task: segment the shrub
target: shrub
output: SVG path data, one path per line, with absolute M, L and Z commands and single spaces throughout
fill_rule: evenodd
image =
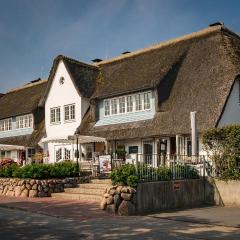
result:
M 78 167 L 76 163 L 71 161 L 64 161 L 64 162 L 52 164 L 30 164 L 23 167 L 20 167 L 16 165 L 7 166 L 2 168 L 0 168 L 0 177 L 7 177 L 28 178 L 37 179 L 56 178 L 60 178 L 73 177 L 78 176 Z
M 0 168 L 6 166 L 13 165 L 11 164 L 16 164 L 13 159 L 7 158 L 6 158 L 0 161 Z

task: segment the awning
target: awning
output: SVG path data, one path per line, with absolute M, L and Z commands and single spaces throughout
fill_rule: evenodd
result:
M 25 147 L 24 146 L 10 145 L 0 144 L 0 151 L 4 151 L 17 150 L 25 150 Z
M 81 143 L 87 143 L 102 142 L 104 143 L 107 142 L 105 138 L 92 136 L 76 135 L 71 135 L 73 136 L 68 136 L 68 139 L 72 141 L 76 141 L 78 137 L 78 142 Z
M 76 143 L 77 137 L 78 139 L 78 143 L 82 144 L 86 143 L 103 142 L 103 143 L 106 142 L 106 139 L 104 138 L 92 136 L 77 135 L 73 135 L 71 136 L 65 136 L 56 138 L 44 138 L 40 141 L 43 143 L 58 143 L 69 144 Z

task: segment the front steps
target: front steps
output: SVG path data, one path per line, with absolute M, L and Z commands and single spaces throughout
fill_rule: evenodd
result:
M 90 183 L 85 183 L 81 184 L 76 188 L 65 188 L 64 192 L 60 193 L 52 193 L 52 198 L 56 199 L 67 200 L 78 200 L 84 202 L 100 203 L 102 199 L 104 192 L 105 188 L 112 184 L 110 179 L 92 179 Z

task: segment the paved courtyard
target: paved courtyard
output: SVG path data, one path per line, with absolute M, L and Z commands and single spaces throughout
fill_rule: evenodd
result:
M 144 239 L 162 239 L 167 240 L 172 239 L 189 240 L 197 239 L 201 240 L 206 239 L 225 239 L 229 240 L 234 239 L 240 239 L 240 209 L 236 208 L 231 208 L 211 207 L 156 214 L 145 216 L 123 217 L 109 215 L 99 210 L 96 205 L 86 204 L 77 202 L 59 201 L 48 199 L 20 199 L 5 197 L 0 197 L 0 225 L 1 233 L 0 240 L 47 239 Z

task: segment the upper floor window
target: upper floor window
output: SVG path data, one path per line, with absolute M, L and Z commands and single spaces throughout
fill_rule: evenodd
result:
M 60 107 L 54 107 L 56 108 L 51 108 L 50 111 L 50 123 L 52 124 L 56 123 L 60 123 L 61 121 L 61 112 Z
M 111 115 L 110 114 L 110 107 L 109 100 L 105 100 L 104 103 L 104 112 L 105 116 Z
M 108 116 L 113 115 L 127 113 L 140 111 L 147 110 L 151 109 L 151 92 L 141 92 L 143 93 L 139 93 L 120 97 L 111 99 L 108 99 L 104 100 L 104 116 Z
M 69 105 L 65 105 L 64 108 L 64 120 L 67 121 L 71 121 L 75 120 L 75 104 L 71 104 Z
M 119 100 L 119 113 L 125 113 L 125 97 L 120 97 Z
M 0 131 L 8 131 L 12 130 L 12 120 L 10 117 L 9 119 L 5 119 L 0 121 Z
M 117 112 L 118 109 L 117 108 L 117 99 L 111 99 L 111 113 L 112 115 L 117 114 L 118 110 Z
M 16 128 L 18 129 L 29 128 L 33 127 L 33 116 L 32 114 L 29 114 L 25 115 L 16 117 Z

